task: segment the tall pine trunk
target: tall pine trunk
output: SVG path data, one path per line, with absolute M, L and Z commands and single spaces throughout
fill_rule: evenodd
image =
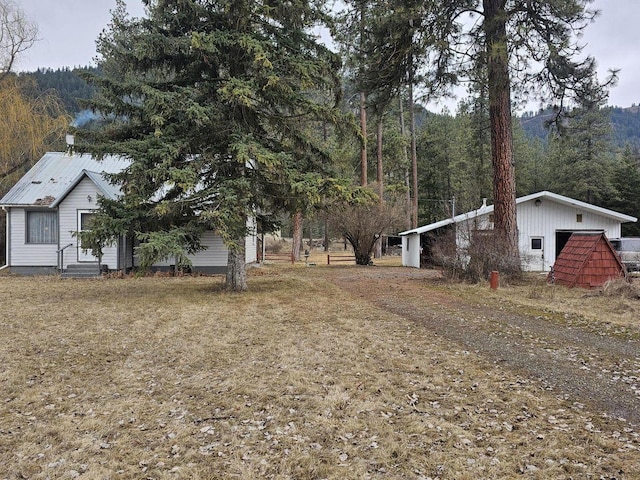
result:
M 484 26 L 486 38 L 487 67 L 489 91 L 489 115 L 491 130 L 491 140 L 493 175 L 494 213 L 494 226 L 497 244 L 501 250 L 503 258 L 502 268 L 511 273 L 517 273 L 521 270 L 518 243 L 518 232 L 516 216 L 516 194 L 515 171 L 513 156 L 513 142 L 510 93 L 510 77 L 509 73 L 505 5 L 507 0 L 483 0 L 485 17 Z
M 407 165 L 405 172 L 406 202 L 406 229 L 412 228 L 411 220 L 412 216 L 411 199 L 411 192 L 410 171 L 408 167 L 408 156 L 405 139 L 406 134 L 404 116 L 402 93 L 401 90 L 399 101 L 399 116 L 401 137 L 403 140 L 403 154 L 404 164 Z
M 361 186 L 367 186 L 368 182 L 367 135 L 366 93 L 362 90 L 360 93 L 360 123 L 362 139 L 361 154 Z M 366 15 L 365 9 L 366 3 L 362 1 L 360 8 L 360 27 L 359 40 L 360 52 L 364 52 L 365 29 Z M 361 77 L 364 77 L 364 59 L 360 58 L 359 73 Z
M 226 290 L 236 292 L 243 292 L 247 290 L 246 258 L 245 251 L 245 238 L 242 237 L 235 240 L 236 245 L 229 248 L 225 288 Z
M 296 261 L 300 261 L 301 255 L 301 248 L 303 240 L 303 217 L 302 212 L 297 211 L 293 216 L 292 249 L 292 258 Z
M 412 197 L 411 220 L 411 228 L 418 228 L 418 179 L 417 154 L 415 124 L 415 110 L 413 94 L 413 75 L 410 71 L 409 86 L 409 98 L 410 120 L 411 150 L 411 165 L 412 187 Z
M 366 103 L 366 94 L 363 92 L 360 93 L 360 123 L 362 139 L 361 154 L 361 186 L 367 186 L 368 182 L 368 170 L 367 147 L 367 126 Z
M 377 179 L 379 200 L 381 206 L 384 202 L 384 188 L 383 165 L 383 118 L 380 114 L 377 125 L 377 152 L 376 150 L 377 158 Z M 374 258 L 382 258 L 382 246 L 383 236 L 381 235 L 376 242 L 374 253 Z

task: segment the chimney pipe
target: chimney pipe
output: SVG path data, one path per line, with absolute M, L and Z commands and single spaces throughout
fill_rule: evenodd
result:
M 73 150 L 75 142 L 75 140 L 74 135 L 70 134 L 66 134 L 67 154 L 68 152 L 69 156 L 73 155 Z

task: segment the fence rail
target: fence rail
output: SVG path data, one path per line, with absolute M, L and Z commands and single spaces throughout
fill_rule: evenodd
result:
M 340 262 L 355 262 L 355 256 L 335 255 L 329 255 L 328 253 L 327 258 L 327 265 L 331 265 L 332 261 L 333 263 Z
M 289 262 L 293 264 L 294 262 L 294 258 L 292 254 L 290 253 L 265 253 L 265 257 L 264 260 L 266 261 L 277 262 Z

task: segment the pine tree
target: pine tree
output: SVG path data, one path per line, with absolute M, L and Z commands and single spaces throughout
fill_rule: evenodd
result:
M 613 195 L 611 179 L 614 152 L 610 121 L 610 109 L 602 108 L 601 101 L 583 103 L 583 107 L 571 110 L 561 126 L 551 138 L 550 146 L 551 158 L 554 173 L 552 180 L 553 190 L 567 196 L 598 205 L 604 205 Z
M 636 218 L 640 217 L 640 197 L 638 194 L 638 190 L 640 183 L 640 152 L 638 147 L 627 146 L 619 152 L 617 161 L 613 171 L 612 180 L 615 190 L 615 194 L 603 205 L 616 211 L 637 217 Z M 622 232 L 623 236 L 640 236 L 640 224 L 636 223 L 626 223 L 622 225 Z
M 248 218 L 258 209 L 269 211 L 290 196 L 317 198 L 326 181 L 319 160 L 328 156 L 316 139 L 298 126 L 304 121 L 329 121 L 338 123 L 339 116 L 330 95 L 340 90 L 336 73 L 340 60 L 310 34 L 310 29 L 325 18 L 314 2 L 264 2 L 245 0 L 144 0 L 149 18 L 135 19 L 128 17 L 120 1 L 110 27 L 98 42 L 105 76 L 91 78 L 100 91 L 92 106 L 108 120 L 100 131 L 85 136 L 94 156 L 116 153 L 130 157 L 132 165 L 113 179 L 123 184 L 123 198 L 114 204 L 105 203 L 94 228 L 94 247 L 119 235 L 155 231 L 154 236 L 140 236 L 142 251 L 152 251 L 149 259 L 169 253 L 161 245 L 182 245 L 186 252 L 199 248 L 199 236 L 204 229 L 214 229 L 221 235 L 229 249 L 227 288 L 237 291 L 246 289 L 244 246 Z
M 576 98 L 605 98 L 605 88 L 596 81 L 594 58 L 575 61 L 581 50 L 575 37 L 597 14 L 587 8 L 591 0 L 453 0 L 446 2 L 427 2 L 425 16 L 433 20 L 423 23 L 428 37 L 439 39 L 431 45 L 430 68 L 425 69 L 428 84 L 433 85 L 442 82 L 456 82 L 460 77 L 477 78 L 477 67 L 479 63 L 487 69 L 483 82 L 487 85 L 490 125 L 493 178 L 494 222 L 497 238 L 510 269 L 517 273 L 520 269 L 515 199 L 516 194 L 511 102 L 512 96 L 517 99 L 538 95 L 558 102 L 562 113 L 564 103 Z M 615 71 L 608 82 L 615 82 Z

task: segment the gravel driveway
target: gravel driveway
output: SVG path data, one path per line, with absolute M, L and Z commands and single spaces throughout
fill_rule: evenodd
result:
M 543 313 L 521 313 L 513 306 L 461 299 L 438 289 L 430 288 L 433 271 L 391 268 L 361 268 L 345 269 L 326 269 L 327 278 L 351 294 L 368 299 L 377 306 L 412 321 L 435 334 L 462 345 L 467 350 L 475 352 L 496 363 L 537 380 L 546 388 L 574 403 L 583 404 L 594 410 L 640 426 L 640 342 L 594 331 L 588 331 L 570 322 L 560 322 Z

